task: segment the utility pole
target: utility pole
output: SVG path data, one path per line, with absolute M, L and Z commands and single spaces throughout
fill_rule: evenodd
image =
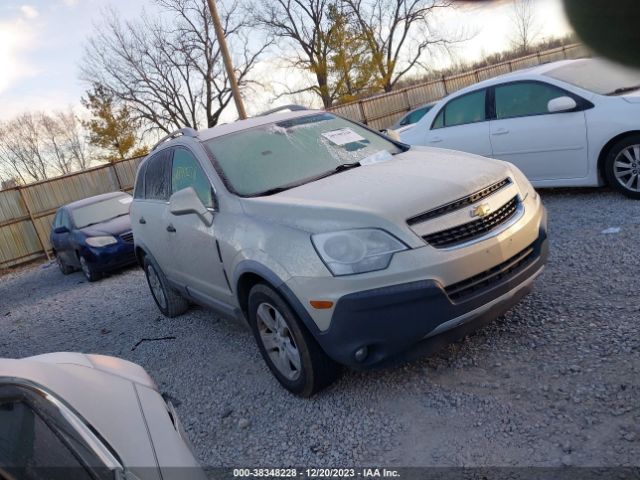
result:
M 240 119 L 246 119 L 247 117 L 243 102 L 240 93 L 231 58 L 227 45 L 224 33 L 216 5 L 216 0 L 208 0 L 208 4 L 210 9 L 215 31 L 229 80 L 235 103 Z

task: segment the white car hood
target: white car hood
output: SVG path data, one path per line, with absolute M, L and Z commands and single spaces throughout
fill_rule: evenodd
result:
M 470 194 L 506 177 L 511 174 L 507 163 L 462 152 L 426 147 L 412 147 L 409 151 L 397 155 L 390 161 L 356 168 L 270 196 L 244 199 L 243 203 L 246 213 L 314 233 L 340 228 L 378 227 L 393 230 L 405 225 L 407 219 Z
M 640 90 L 636 90 L 636 91 L 626 94 L 622 96 L 623 99 L 630 103 L 640 103 Z

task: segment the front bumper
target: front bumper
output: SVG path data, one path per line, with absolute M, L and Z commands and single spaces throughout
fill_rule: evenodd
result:
M 106 272 L 116 270 L 136 263 L 136 259 L 134 251 L 134 244 L 119 240 L 117 244 L 110 245 L 105 247 L 97 248 L 86 246 L 82 253 L 93 269 L 98 272 Z
M 545 219 L 541 222 L 538 237 L 523 253 L 521 257 L 514 256 L 499 267 L 488 271 L 485 281 L 480 275 L 476 280 L 457 286 L 462 289 L 462 296 L 449 287 L 445 288 L 438 280 L 428 279 L 347 294 L 339 299 L 332 316 L 330 327 L 325 331 L 316 333 L 315 337 L 328 355 L 337 362 L 355 368 L 369 368 L 435 350 L 502 314 L 519 302 L 531 290 L 534 279 L 542 272 L 548 256 L 548 245 Z M 366 356 L 356 361 L 356 351 L 366 347 Z

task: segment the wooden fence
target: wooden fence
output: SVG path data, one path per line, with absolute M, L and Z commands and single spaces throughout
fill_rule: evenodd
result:
M 99 194 L 120 190 L 130 192 L 133 188 L 137 167 L 142 158 L 134 158 L 111 164 L 107 164 L 55 178 L 0 191 L 0 268 L 10 267 L 45 256 L 50 257 L 51 247 L 49 243 L 49 234 L 56 210 L 61 206 L 73 201 Z
M 538 52 L 520 58 L 447 77 L 443 77 L 427 82 L 345 104 L 332 107 L 328 109 L 353 120 L 366 124 L 375 129 L 381 129 L 389 127 L 403 114 L 421 105 L 438 100 L 453 92 L 483 80 L 521 69 L 559 60 L 582 58 L 591 55 L 582 44 L 574 44 Z
M 103 193 L 120 190 L 130 192 L 133 188 L 136 170 L 141 158 L 135 158 L 92 168 L 60 177 L 6 190 L 0 192 L 0 268 L 10 267 L 45 256 L 50 257 L 49 233 L 55 212 L 61 206 L 76 200 Z M 540 52 L 510 61 L 412 86 L 385 94 L 334 107 L 330 109 L 347 117 L 379 129 L 389 126 L 404 113 L 418 106 L 441 98 L 450 93 L 479 81 L 516 70 L 552 61 L 589 56 L 588 50 L 578 44 Z

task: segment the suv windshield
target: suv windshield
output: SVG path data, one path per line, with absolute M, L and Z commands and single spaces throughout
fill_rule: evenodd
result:
M 589 60 L 576 61 L 549 71 L 546 75 L 601 95 L 612 95 L 621 94 L 633 90 L 640 89 L 640 71 L 628 68 L 600 59 L 587 59 Z
M 104 222 L 111 219 L 129 214 L 130 205 L 132 200 L 131 196 L 124 194 L 124 195 L 97 202 L 79 207 L 71 211 L 76 228 L 83 228 L 95 224 Z
M 321 113 L 264 125 L 215 138 L 204 142 L 216 161 L 225 179 L 236 193 L 243 196 L 258 196 L 294 187 L 342 170 L 342 165 L 351 166 L 387 159 L 401 150 L 398 146 L 378 135 L 349 121 L 327 113 Z

